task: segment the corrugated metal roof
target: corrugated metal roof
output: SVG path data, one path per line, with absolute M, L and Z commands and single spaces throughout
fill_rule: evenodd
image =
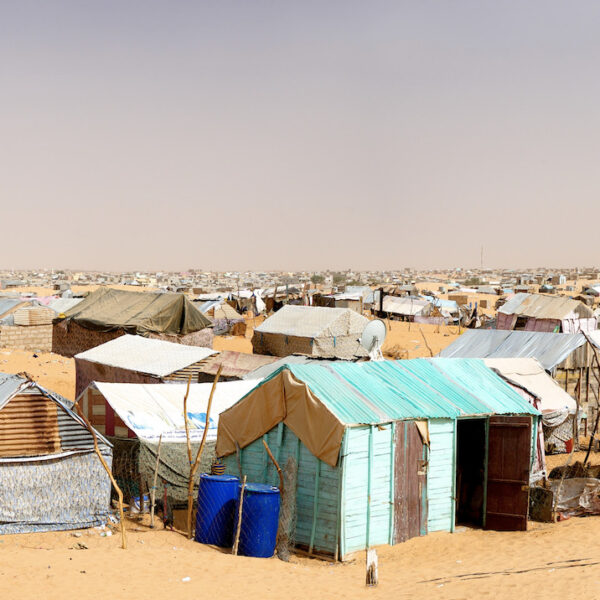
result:
M 518 293 L 497 310 L 498 312 L 511 315 L 514 314 L 527 317 L 532 317 L 540 319 L 562 319 L 574 312 L 587 314 L 591 317 L 593 312 L 579 301 L 562 296 L 547 296 L 538 294 Z
M 19 298 L 0 297 L 0 317 L 1 317 L 21 304 L 25 304 L 27 302 Z
M 532 357 L 537 359 L 545 369 L 550 370 L 567 358 L 572 352 L 587 342 L 581 333 L 573 334 L 500 330 L 467 330 L 455 341 L 439 353 L 438 357 L 455 358 L 503 358 Z
M 324 335 L 340 335 L 361 334 L 368 321 L 365 317 L 348 308 L 335 308 L 291 305 L 285 305 L 254 330 L 260 333 L 269 333 L 303 337 L 318 337 Z
M 517 393 L 500 377 L 481 360 L 477 359 L 426 359 L 442 373 L 450 378 L 457 384 L 474 396 L 483 406 L 477 412 L 481 413 L 504 414 L 524 414 L 539 415 L 538 411 Z
M 306 383 L 311 390 L 341 422 L 350 425 L 369 423 L 382 423 L 400 419 L 441 418 L 495 414 L 540 414 L 480 360 L 415 359 L 403 361 L 384 361 L 357 363 L 339 363 L 295 365 L 285 365 L 296 378 Z
M 81 302 L 85 298 L 69 298 L 66 297 L 53 300 L 47 305 L 51 308 L 58 314 L 63 314 L 71 309 Z
M 0 410 L 6 403 L 21 387 L 25 387 L 28 383 L 26 379 L 13 374 L 0 373 Z
M 124 335 L 74 356 L 77 359 L 135 371 L 157 376 L 166 376 L 190 365 L 203 360 L 212 355 L 218 354 L 218 352 L 209 348 L 190 346 L 134 335 Z

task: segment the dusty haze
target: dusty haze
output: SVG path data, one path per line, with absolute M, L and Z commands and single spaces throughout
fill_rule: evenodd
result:
M 597 264 L 596 233 L 599 216 L 600 84 L 600 4 L 593 2 L 311 2 L 29 2 L 25 0 L 0 8 L 0 97 L 2 233 L 1 268 L 54 267 L 97 269 L 266 269 L 377 268 L 479 265 L 480 246 L 484 244 L 486 266 Z

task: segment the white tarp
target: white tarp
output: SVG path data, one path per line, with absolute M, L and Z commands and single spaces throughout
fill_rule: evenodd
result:
M 505 378 L 523 387 L 540 399 L 539 409 L 542 413 L 558 411 L 564 412 L 566 410 L 570 414 L 576 414 L 576 401 L 556 383 L 545 371 L 540 363 L 535 358 L 485 358 L 484 363 L 489 367 L 497 371 Z
M 209 348 L 185 345 L 136 335 L 127 334 L 85 351 L 76 355 L 75 359 L 83 360 L 161 377 L 166 376 L 195 363 L 199 362 L 219 352 Z
M 185 442 L 185 426 L 183 414 L 183 401 L 187 384 L 138 384 L 94 382 L 93 384 L 127 426 L 143 441 L 156 442 L 161 434 L 165 442 Z M 216 440 L 219 417 L 220 413 L 232 406 L 258 384 L 257 380 L 243 381 L 221 382 L 217 384 L 211 408 L 207 440 Z M 191 384 L 187 404 L 187 408 L 190 425 L 190 436 L 192 440 L 200 441 L 204 430 L 208 401 L 213 383 Z

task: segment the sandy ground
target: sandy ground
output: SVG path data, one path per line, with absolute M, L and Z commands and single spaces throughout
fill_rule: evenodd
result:
M 75 386 L 75 373 L 74 360 L 60 355 L 49 353 L 36 353 L 28 351 L 0 349 L 0 372 L 15 374 L 25 372 L 34 380 L 44 387 L 56 392 L 68 399 L 74 400 Z
M 111 537 L 101 537 L 96 529 L 83 531 L 81 537 L 74 537 L 70 532 L 0 536 L 0 593 L 11 600 L 30 599 L 41 595 L 48 600 L 76 597 L 80 600 L 109 598 L 166 598 L 178 600 L 215 596 L 222 600 L 278 598 L 409 598 L 470 599 L 474 598 L 527 599 L 542 595 L 557 598 L 600 598 L 600 551 L 595 544 L 600 532 L 600 518 L 591 517 L 564 521 L 556 524 L 531 524 L 528 532 L 504 533 L 460 528 L 454 533 L 436 533 L 395 546 L 378 548 L 380 585 L 372 590 L 365 586 L 364 553 L 359 553 L 350 563 L 338 564 L 294 556 L 289 564 L 275 559 L 257 559 L 233 556 L 224 551 L 186 540 L 180 533 L 158 529 L 152 530 L 133 522 L 128 523 L 128 548 L 122 551 L 118 531 Z M 88 549 L 74 549 L 80 543 Z

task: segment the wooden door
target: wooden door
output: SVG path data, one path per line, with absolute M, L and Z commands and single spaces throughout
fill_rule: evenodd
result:
M 493 416 L 489 421 L 487 480 L 485 515 L 485 528 L 503 531 L 523 530 L 527 529 L 531 443 L 531 417 Z
M 414 537 L 427 534 L 426 468 L 427 447 L 424 443 L 414 422 L 398 422 L 395 429 L 394 478 L 394 543 L 402 542 Z

